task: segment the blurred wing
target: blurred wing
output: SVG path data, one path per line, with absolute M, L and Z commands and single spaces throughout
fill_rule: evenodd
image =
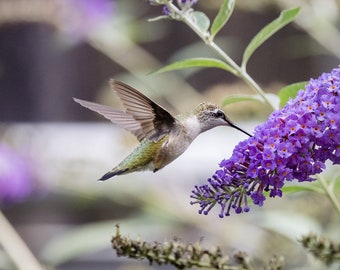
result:
M 108 106 L 103 105 L 96 103 L 83 100 L 79 99 L 73 98 L 75 102 L 79 103 L 82 106 L 98 113 L 117 125 L 127 130 L 136 136 L 139 141 L 141 141 L 144 137 L 141 127 L 141 124 L 132 117 L 133 116 L 122 111 L 116 110 Z
M 151 140 L 157 141 L 161 138 L 173 128 L 177 124 L 177 121 L 171 114 L 161 107 L 135 89 L 131 87 L 126 84 L 116 80 L 111 80 L 110 84 L 121 100 L 123 104 L 126 109 L 126 113 L 132 116 L 136 121 L 140 123 L 141 129 L 143 134 L 142 138 L 147 138 Z

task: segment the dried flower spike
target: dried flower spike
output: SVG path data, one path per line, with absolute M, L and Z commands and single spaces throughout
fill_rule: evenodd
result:
M 324 237 L 317 237 L 317 236 L 313 234 L 308 234 L 310 235 L 305 236 L 304 235 L 300 241 L 305 248 L 310 252 L 317 258 L 322 261 L 327 265 L 331 265 L 331 264 L 336 262 L 340 262 L 340 243 L 336 243 Z
M 119 231 L 119 227 L 117 225 L 116 234 L 112 239 L 112 247 L 116 250 L 117 256 L 123 256 L 136 259 L 147 259 L 151 265 L 155 263 L 159 265 L 166 264 L 172 265 L 178 269 L 200 268 L 221 269 L 227 269 L 231 270 L 236 269 L 242 270 L 244 265 L 244 260 L 242 260 L 242 264 L 237 262 L 232 264 L 228 256 L 224 256 L 219 248 L 208 249 L 202 248 L 200 241 L 194 244 L 182 243 L 178 238 L 168 242 L 160 243 L 151 243 L 139 240 L 132 240 L 128 237 L 122 236 Z M 242 253 L 243 257 L 248 255 Z

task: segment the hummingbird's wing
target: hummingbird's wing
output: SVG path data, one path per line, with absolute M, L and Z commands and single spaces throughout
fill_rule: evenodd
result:
M 169 112 L 132 87 L 122 82 L 111 79 L 110 84 L 117 94 L 121 100 L 123 104 L 126 109 L 126 113 L 130 115 L 139 123 L 140 123 L 142 136 L 140 138 L 142 139 L 147 138 L 154 141 L 159 141 L 164 135 L 168 133 L 179 124 L 178 120 L 172 116 Z
M 76 102 L 83 106 L 84 107 L 96 112 L 100 114 L 117 125 L 129 131 L 136 136 L 139 141 L 141 141 L 144 136 L 141 127 L 140 123 L 135 120 L 132 116 L 133 115 L 128 114 L 125 112 L 113 109 L 112 107 L 107 106 L 96 103 L 83 100 L 75 98 L 73 98 L 75 102 Z
M 179 125 L 178 120 L 171 115 L 171 114 L 148 98 L 135 89 L 117 80 L 111 80 L 110 83 L 112 87 L 116 92 L 127 111 L 120 111 L 104 105 L 75 98 L 74 101 L 87 108 L 100 114 L 119 126 L 129 131 L 136 136 L 139 141 L 141 141 L 145 138 L 154 141 L 158 141 L 168 133 Z

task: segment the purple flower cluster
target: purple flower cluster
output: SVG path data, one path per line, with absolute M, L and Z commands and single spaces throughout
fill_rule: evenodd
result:
M 254 136 L 238 144 L 235 148 L 231 157 L 227 160 L 223 160 L 220 164 L 220 169 L 208 180 L 208 184 L 196 186 L 190 198 L 194 199 L 191 203 L 200 205 L 199 213 L 207 214 L 218 203 L 221 207 L 220 217 L 229 216 L 232 208 L 236 213 L 249 212 L 248 197 L 258 206 L 262 206 L 265 199 L 264 192 L 269 192 L 269 197 L 282 196 L 282 188 L 286 182 L 297 178 L 298 182 L 315 180 L 312 176 L 321 172 L 325 167 L 325 161 L 330 160 L 335 164 L 340 164 L 340 133 L 337 128 L 340 128 L 340 66 L 329 73 L 324 73 L 317 79 L 311 79 L 305 90 L 300 90 L 294 100 L 290 99 L 283 109 L 273 112 L 265 123 L 256 127 Z

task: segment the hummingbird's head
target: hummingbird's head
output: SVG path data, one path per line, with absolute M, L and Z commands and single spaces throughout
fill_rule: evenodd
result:
M 204 102 L 198 105 L 194 110 L 194 114 L 196 115 L 199 122 L 201 126 L 202 132 L 218 126 L 228 126 L 230 122 L 230 121 L 226 116 L 222 109 L 218 106 L 218 105 L 210 103 Z
M 204 103 L 200 103 L 194 110 L 194 114 L 198 117 L 197 118 L 200 123 L 201 127 L 201 132 L 203 132 L 215 127 L 220 126 L 229 126 L 235 128 L 249 136 L 251 136 L 251 135 L 237 126 L 233 124 L 231 120 L 227 117 L 223 110 L 217 105 L 212 103 L 202 102 Z

